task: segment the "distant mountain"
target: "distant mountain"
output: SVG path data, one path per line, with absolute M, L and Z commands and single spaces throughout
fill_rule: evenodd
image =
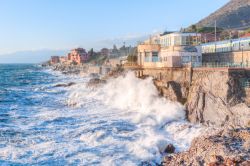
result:
M 3 63 L 39 63 L 44 62 L 50 59 L 51 56 L 56 55 L 63 56 L 64 54 L 65 56 L 68 51 L 69 50 L 40 50 L 36 51 L 22 51 L 9 54 L 0 55 L 0 64 Z
M 217 26 L 222 28 L 229 29 L 245 29 L 250 28 L 250 0 L 232 0 L 229 2 L 221 8 L 216 11 L 207 17 L 196 24 L 197 27 L 210 27 L 215 25 L 215 19 L 217 23 Z

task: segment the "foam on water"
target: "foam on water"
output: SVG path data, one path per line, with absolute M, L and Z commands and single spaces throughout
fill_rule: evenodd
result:
M 88 111 L 102 117 L 103 120 L 108 122 L 117 121 L 116 123 L 119 124 L 119 129 L 113 127 L 117 127 L 109 123 L 110 130 L 108 133 L 103 130 L 97 132 L 91 133 L 91 135 L 82 141 L 88 141 L 88 144 L 101 145 L 110 142 L 119 147 L 122 146 L 124 150 L 122 151 L 121 156 L 131 156 L 123 159 L 119 158 L 121 162 L 128 161 L 130 160 L 136 164 L 141 161 L 151 161 L 160 162 L 162 153 L 167 144 L 172 143 L 176 146 L 179 151 L 187 149 L 192 139 L 201 133 L 201 128 L 196 126 L 192 126 L 185 121 L 185 116 L 184 107 L 180 104 L 171 102 L 163 98 L 159 97 L 156 87 L 155 87 L 151 78 L 144 80 L 138 79 L 132 72 L 123 77 L 124 76 L 111 80 L 105 85 L 92 91 L 86 90 L 85 85 L 79 85 L 71 88 L 68 103 L 74 103 L 76 107 L 85 107 L 87 102 L 96 101 L 93 103 L 99 102 L 99 105 L 91 109 L 88 109 Z M 116 158 L 109 157 L 109 161 L 117 162 Z M 105 135 L 105 139 L 99 139 L 99 135 L 101 132 L 101 136 Z M 114 139 L 118 136 L 124 138 L 120 140 Z
M 65 76 L 57 73 L 52 75 L 50 70 L 50 74 L 45 76 L 49 81 L 40 83 L 31 87 L 18 87 L 26 92 L 23 100 L 19 103 L 15 102 L 9 107 L 5 109 L 5 113 L 1 112 L 1 117 L 6 116 L 7 122 L 0 121 L 0 164 L 8 164 L 64 165 L 138 165 L 145 161 L 152 163 L 160 163 L 165 146 L 170 143 L 174 144 L 178 151 L 186 150 L 190 145 L 192 139 L 204 132 L 203 128 L 189 124 L 185 119 L 185 112 L 183 106 L 177 103 L 173 103 L 165 99 L 158 96 L 158 93 L 150 78 L 143 80 L 136 78 L 133 73 L 129 73 L 125 76 L 110 80 L 103 86 L 93 89 L 87 88 L 86 83 L 90 78 L 86 77 L 72 76 Z M 70 87 L 55 88 L 55 84 L 74 82 L 78 83 Z

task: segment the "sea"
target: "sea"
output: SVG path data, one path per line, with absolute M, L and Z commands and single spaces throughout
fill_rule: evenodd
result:
M 165 149 L 168 144 L 173 144 L 177 153 L 189 149 L 192 140 L 207 131 L 202 126 L 190 124 L 186 119 L 184 106 L 178 103 L 171 102 L 165 98 L 159 97 L 158 92 L 153 83 L 152 78 L 139 79 L 131 72 L 117 78 L 110 79 L 106 84 L 95 87 L 91 87 L 87 86 L 88 81 L 93 77 L 86 75 L 64 75 L 48 68 L 44 68 L 39 65 L 27 64 L 2 64 L 0 67 L 0 165 L 46 165 L 61 166 L 68 165 L 83 165 L 90 166 L 94 165 L 115 166 L 159 165 L 165 155 Z M 71 86 L 59 86 L 57 85 L 72 83 L 76 83 Z

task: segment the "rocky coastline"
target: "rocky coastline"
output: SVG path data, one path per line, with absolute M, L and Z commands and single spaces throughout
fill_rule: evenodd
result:
M 187 119 L 192 123 L 200 123 L 206 126 L 211 126 L 216 128 L 215 132 L 203 135 L 193 140 L 191 146 L 187 152 L 175 153 L 175 147 L 172 145 L 168 145 L 165 149 L 166 156 L 164 158 L 161 165 L 172 166 L 182 165 L 187 166 L 191 165 L 198 166 L 208 165 L 209 166 L 246 166 L 250 165 L 250 109 L 246 97 L 242 91 L 239 84 L 239 78 L 231 76 L 236 73 L 218 72 L 197 72 L 192 78 L 192 83 L 185 81 L 179 81 L 160 78 L 155 77 L 154 83 L 158 90 L 160 95 L 165 97 L 172 101 L 179 102 L 185 105 L 187 114 Z M 119 67 L 112 70 L 104 76 L 100 77 L 94 77 L 88 82 L 88 87 L 96 87 L 100 85 L 105 84 L 108 79 L 117 77 L 125 74 L 129 70 Z M 65 74 L 78 74 L 82 72 L 86 72 L 86 68 L 58 66 L 52 68 L 54 70 L 60 71 Z M 145 75 L 139 78 L 143 78 L 153 75 Z

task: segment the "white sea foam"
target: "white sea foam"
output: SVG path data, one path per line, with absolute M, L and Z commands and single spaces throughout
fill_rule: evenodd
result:
M 98 145 L 107 144 L 111 142 L 115 145 L 122 145 L 128 151 L 123 154 L 129 153 L 140 161 L 155 161 L 159 162 L 161 159 L 161 152 L 163 152 L 167 144 L 172 143 L 176 146 L 178 151 L 186 150 L 190 144 L 190 143 L 193 138 L 201 133 L 201 128 L 196 126 L 192 126 L 185 121 L 185 114 L 184 107 L 180 104 L 171 102 L 164 98 L 159 97 L 157 90 L 155 87 L 151 78 L 143 80 L 136 78 L 134 74 L 131 72 L 124 77 L 122 76 L 118 78 L 110 80 L 107 84 L 91 92 L 87 90 L 82 84 L 71 88 L 69 98 L 69 103 L 74 103 L 78 107 L 84 107 L 86 102 L 95 101 L 99 101 L 102 106 L 93 111 L 103 117 L 104 120 L 112 121 L 114 117 L 117 121 L 125 121 L 135 126 L 133 131 L 122 133 L 122 135 L 133 139 L 133 141 L 122 140 L 118 141 L 113 139 L 112 134 L 115 130 L 110 133 L 105 133 L 105 131 L 90 133 L 90 136 L 85 137 L 83 136 L 81 140 L 86 142 L 90 145 L 97 145 L 100 135 L 106 135 L 105 139 L 103 139 Z M 116 160 L 110 157 L 108 161 L 115 162 Z M 113 115 L 110 117 L 106 115 Z
M 186 150 L 190 145 L 193 138 L 204 132 L 203 128 L 189 124 L 185 119 L 185 114 L 184 107 L 180 104 L 171 102 L 164 98 L 159 97 L 157 90 L 150 78 L 143 80 L 136 78 L 133 73 L 128 73 L 125 77 L 121 77 L 107 81 L 108 83 L 93 90 L 86 87 L 86 83 L 89 78 L 83 77 L 56 75 L 56 81 L 46 85 L 41 89 L 34 88 L 32 100 L 38 100 L 40 105 L 36 105 L 28 108 L 23 112 L 13 112 L 16 118 L 11 124 L 16 128 L 5 128 L 9 131 L 14 130 L 17 134 L 9 136 L 8 141 L 0 140 L 0 159 L 6 164 L 16 164 L 20 163 L 24 164 L 51 165 L 137 165 L 144 161 L 152 162 L 151 164 L 160 162 L 162 158 L 162 153 L 167 144 L 172 143 L 180 151 Z M 76 82 L 77 84 L 70 87 L 56 88 L 54 84 Z M 28 118 L 18 120 L 23 113 Z M 8 136 L 8 131 L 1 134 Z

